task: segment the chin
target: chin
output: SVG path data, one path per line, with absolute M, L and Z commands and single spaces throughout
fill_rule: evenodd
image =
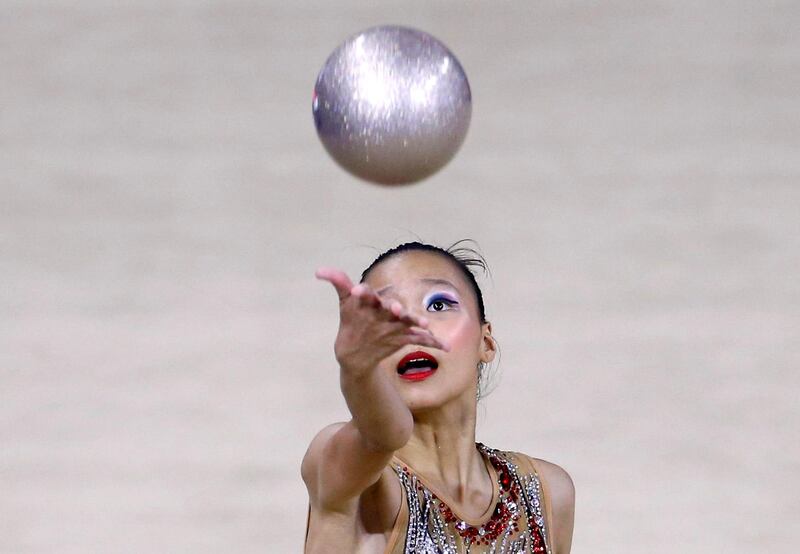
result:
M 409 409 L 413 413 L 420 413 L 434 410 L 443 406 L 446 401 L 440 394 L 433 393 L 432 391 L 423 391 L 417 390 L 409 394 L 404 395 L 405 402 Z
M 428 398 L 422 398 L 418 396 L 414 398 L 406 398 L 406 404 L 412 413 L 423 412 L 434 410 L 441 407 L 442 403 Z
M 461 398 L 467 398 L 467 396 L 459 394 L 446 396 L 440 392 L 419 390 L 405 396 L 405 402 L 412 414 L 420 414 L 437 410 L 442 408 L 446 405 L 456 402 Z M 475 398 L 474 392 L 468 398 Z

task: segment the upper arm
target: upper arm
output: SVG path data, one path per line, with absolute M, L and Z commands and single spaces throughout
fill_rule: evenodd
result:
M 352 422 L 337 423 L 324 428 L 312 441 L 302 462 L 301 473 L 308 490 L 312 505 L 323 510 L 340 511 L 353 507 L 362 493 L 377 483 L 391 459 L 393 452 L 376 450 L 367 445 Z
M 564 469 L 557 465 L 546 461 L 536 459 L 536 466 L 542 478 L 549 490 L 552 514 L 552 533 L 556 550 L 555 554 L 569 554 L 571 546 L 574 525 L 575 493 L 574 484 L 570 476 Z

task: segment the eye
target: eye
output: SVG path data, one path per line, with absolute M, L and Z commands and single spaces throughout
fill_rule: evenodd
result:
M 451 310 L 454 306 L 458 304 L 456 300 L 442 295 L 438 295 L 431 298 L 427 303 L 427 311 L 432 312 L 439 312 Z

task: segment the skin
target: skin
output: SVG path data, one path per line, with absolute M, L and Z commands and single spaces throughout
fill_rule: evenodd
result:
M 340 368 L 341 388 L 353 419 L 326 427 L 312 440 L 300 469 L 310 495 L 311 517 L 306 546 L 307 554 L 350 552 L 362 554 L 384 552 L 401 505 L 401 487 L 389 463 L 394 454 L 408 462 L 425 480 L 448 497 L 457 513 L 476 518 L 493 502 L 491 478 L 475 445 L 477 364 L 493 360 L 496 350 L 489 323 L 481 323 L 474 292 L 453 262 L 438 253 L 425 251 L 408 251 L 389 257 L 372 269 L 364 283 L 354 285 L 344 272 L 329 268 L 318 269 L 317 278 L 330 282 L 339 296 L 340 325 L 334 349 Z M 570 553 L 574 513 L 574 486 L 569 476 L 560 466 L 539 460 L 538 467 L 551 492 L 556 554 Z M 411 383 L 398 377 L 397 364 L 403 356 L 420 349 L 436 357 L 440 368 L 428 379 Z M 444 292 L 457 303 L 431 302 L 431 295 Z

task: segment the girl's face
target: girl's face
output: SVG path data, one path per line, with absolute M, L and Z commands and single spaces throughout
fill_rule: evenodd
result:
M 406 309 L 429 320 L 429 331 L 450 345 L 450 352 L 410 345 L 380 362 L 379 369 L 390 374 L 403 398 L 413 412 L 437 408 L 458 398 L 475 404 L 478 376 L 478 363 L 492 361 L 495 353 L 495 344 L 491 336 L 491 325 L 480 321 L 475 293 L 456 265 L 444 256 L 431 251 L 407 251 L 389 257 L 371 270 L 365 281 L 380 297 L 400 302 Z M 419 352 L 435 358 L 434 363 Z

